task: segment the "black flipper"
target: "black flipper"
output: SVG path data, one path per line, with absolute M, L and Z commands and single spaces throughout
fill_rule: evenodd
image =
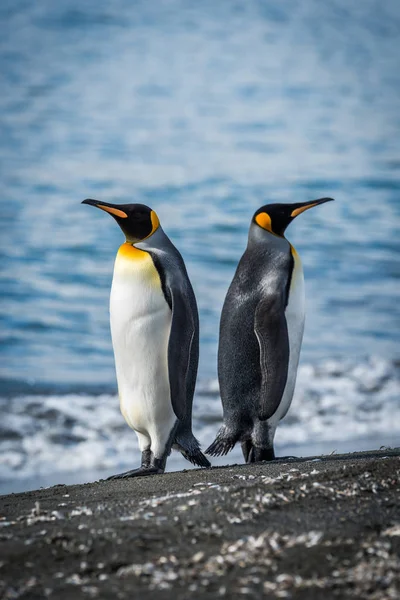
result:
M 259 343 L 260 351 L 260 364 L 262 379 L 260 394 L 259 420 L 267 420 L 275 413 L 281 401 L 287 379 L 289 360 L 289 341 L 287 325 L 284 311 L 286 303 L 281 291 L 282 285 L 279 290 L 268 292 L 258 304 L 255 313 L 254 329 Z
M 168 350 L 168 359 L 171 401 L 174 412 L 179 422 L 188 419 L 188 427 L 191 428 L 191 409 L 197 372 L 198 356 L 198 315 L 195 297 L 182 257 L 160 227 L 148 240 L 136 244 L 137 247 L 149 252 L 160 277 L 163 292 L 166 300 L 172 312 L 172 319 Z
M 171 400 L 174 412 L 178 419 L 183 420 L 187 413 L 188 379 L 192 346 L 195 335 L 195 324 L 192 309 L 187 300 L 179 288 L 173 286 L 168 289 L 171 298 L 172 308 L 172 321 L 168 349 L 169 380 L 170 384 Z

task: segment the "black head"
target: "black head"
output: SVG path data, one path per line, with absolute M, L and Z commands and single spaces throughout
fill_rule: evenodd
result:
M 135 243 L 143 240 L 153 234 L 158 228 L 160 224 L 157 214 L 152 209 L 145 205 L 141 204 L 126 204 L 120 205 L 112 204 L 91 199 L 86 199 L 81 203 L 91 205 L 101 209 L 109 213 L 115 219 L 125 235 L 128 242 Z
M 262 207 L 253 215 L 253 222 L 262 228 L 278 236 L 283 236 L 286 228 L 293 220 L 297 216 L 310 208 L 334 200 L 331 198 L 322 198 L 320 199 L 302 203 L 282 204 L 270 204 Z

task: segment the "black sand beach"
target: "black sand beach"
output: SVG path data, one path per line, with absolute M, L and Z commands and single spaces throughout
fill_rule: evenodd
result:
M 0 596 L 5 599 L 137 598 L 242 598 L 246 597 L 315 599 L 340 598 L 397 599 L 399 595 L 400 569 L 400 516 L 399 499 L 400 449 L 357 454 L 171 473 L 155 477 L 67 486 L 61 485 L 37 491 L 0 497 Z

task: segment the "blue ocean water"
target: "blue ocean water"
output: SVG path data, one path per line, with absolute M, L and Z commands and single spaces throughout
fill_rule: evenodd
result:
M 0 94 L 1 290 L 0 490 L 23 489 L 27 478 L 39 485 L 50 476 L 78 481 L 84 468 L 85 478 L 137 462 L 136 440 L 119 415 L 108 316 L 108 301 L 114 257 L 123 236 L 111 218 L 79 203 L 88 196 L 106 201 L 146 203 L 157 211 L 164 228 L 184 256 L 199 304 L 201 323 L 201 356 L 195 418 L 196 433 L 204 444 L 211 442 L 221 417 L 216 376 L 218 322 L 223 299 L 244 247 L 253 210 L 270 201 L 297 202 L 331 195 L 337 202 L 305 212 L 286 232 L 303 259 L 307 293 L 307 318 L 299 380 L 294 403 L 277 436 L 278 449 L 295 453 L 337 451 L 399 443 L 399 353 L 400 71 L 399 67 L 400 5 L 396 0 L 320 3 L 315 0 L 194 2 L 181 0 L 86 2 L 71 0 L 32 2 L 4 0 L 0 7 Z M 177 454 L 170 459 L 171 468 L 187 467 Z M 241 460 L 238 452 L 223 460 Z

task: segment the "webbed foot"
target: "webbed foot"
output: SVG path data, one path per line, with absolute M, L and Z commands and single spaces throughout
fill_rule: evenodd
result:
M 139 477 L 155 475 L 164 473 L 165 467 L 166 458 L 160 459 L 155 458 L 151 453 L 150 449 L 147 449 L 142 452 L 142 458 L 141 467 L 136 469 L 131 470 L 123 473 L 114 475 L 107 478 L 107 480 L 125 479 L 133 477 Z
M 135 469 L 119 474 L 114 475 L 107 478 L 107 480 L 125 479 L 127 478 L 148 476 L 163 473 L 163 470 L 153 467 L 144 468 L 140 467 L 140 468 Z
M 254 446 L 253 451 L 253 460 L 250 462 L 255 462 L 270 461 L 275 460 L 275 456 L 273 446 L 267 447 L 260 447 Z

